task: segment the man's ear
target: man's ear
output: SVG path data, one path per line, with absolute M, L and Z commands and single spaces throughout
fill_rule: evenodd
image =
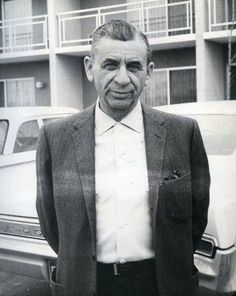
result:
M 150 78 L 154 68 L 154 63 L 153 62 L 149 62 L 149 64 L 147 66 L 147 73 L 146 77 L 145 86 L 146 86 L 148 81 Z
M 85 56 L 84 61 L 84 65 L 86 73 L 87 78 L 91 83 L 93 80 L 93 70 L 92 72 L 93 65 L 93 61 L 91 57 L 89 56 Z

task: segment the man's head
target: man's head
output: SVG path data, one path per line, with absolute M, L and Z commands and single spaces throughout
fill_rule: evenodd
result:
M 92 43 L 91 57 L 86 56 L 84 61 L 87 76 L 90 81 L 94 81 L 98 94 L 101 108 L 107 114 L 117 120 L 119 120 L 128 113 L 135 107 L 153 68 L 153 64 L 151 58 L 150 48 L 146 36 L 140 31 L 128 22 L 121 20 L 113 20 L 104 24 L 95 30 L 93 34 Z

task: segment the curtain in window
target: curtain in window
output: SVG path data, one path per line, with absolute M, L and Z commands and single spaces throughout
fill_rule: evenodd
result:
M 236 23 L 235 25 L 236 21 L 236 0 L 227 0 L 228 4 L 227 2 L 228 14 L 227 12 L 228 17 L 228 21 L 233 23 L 234 24 L 233 26 L 234 30 L 236 27 Z M 233 11 L 233 3 L 235 8 Z
M 27 21 L 25 25 L 19 25 L 19 21 L 16 26 L 10 30 L 11 23 L 7 21 L 7 26 L 4 32 L 4 42 L 6 47 L 17 47 L 13 50 L 20 51 L 26 50 L 28 49 L 32 49 L 32 45 L 33 31 L 32 25 Z M 13 0 L 9 1 L 3 1 L 4 17 L 5 20 L 9 20 L 28 17 L 32 16 L 32 0 Z M 4 51 L 10 51 L 8 49 Z
M 0 107 L 4 107 L 5 105 L 5 97 L 4 82 L 2 81 L 0 81 Z
M 35 94 L 34 79 L 25 79 L 20 80 L 9 80 L 6 82 L 7 94 L 7 105 L 8 107 L 19 106 L 35 106 Z
M 147 87 L 145 89 L 142 100 L 146 104 L 150 106 L 155 106 L 166 105 L 167 103 L 167 84 L 167 79 L 168 79 L 166 70 L 162 71 L 154 71 L 152 76 Z
M 231 70 L 231 84 L 230 99 L 232 100 L 236 100 L 236 65 L 232 67 Z
M 183 4 L 179 5 L 169 6 L 168 11 L 168 28 L 171 29 L 175 29 L 182 28 L 187 26 L 187 15 L 186 4 Z M 180 30 L 182 31 L 177 31 L 169 32 L 169 35 L 176 35 L 189 33 L 189 30 Z M 175 3 L 182 2 L 184 1 L 178 0 L 168 0 L 168 3 Z
M 170 104 L 184 103 L 189 102 L 195 102 L 196 100 L 196 70 L 194 69 L 185 69 L 187 70 L 182 70 L 170 71 Z
M 155 32 L 156 33 L 146 35 L 150 38 L 155 37 L 165 36 L 168 34 L 165 32 L 159 32 L 161 31 L 165 31 L 167 28 L 166 10 L 165 7 L 152 8 L 154 6 L 160 5 L 168 3 L 167 2 L 167 0 L 154 0 L 156 1 L 152 1 L 149 3 L 144 3 L 144 32 L 146 33 L 151 32 Z M 127 20 L 133 24 L 141 29 L 140 27 L 140 12 L 141 11 L 137 10 L 136 11 L 130 12 L 127 13 Z M 141 7 L 138 3 L 139 2 L 144 0 L 127 0 L 127 3 L 130 3 L 137 2 L 137 8 Z M 131 7 L 134 8 L 134 6 Z
M 127 21 L 128 21 L 140 29 L 143 29 L 140 27 L 141 23 L 141 11 L 139 9 L 141 5 L 139 4 L 138 3 L 142 1 L 143 0 L 127 0 L 127 4 L 137 2 L 137 3 L 137 4 L 138 5 L 134 5 L 127 6 L 128 11 L 130 9 L 135 9 L 132 11 L 127 12 L 126 17 Z M 136 9 L 137 7 L 137 11 Z
M 151 32 L 156 32 L 152 34 L 148 34 L 148 38 L 167 36 L 167 28 L 168 30 L 167 24 L 168 26 L 167 19 L 167 13 L 166 6 L 165 6 L 154 8 L 151 6 L 158 5 L 163 5 L 167 4 L 167 0 L 157 0 L 159 1 L 151 2 L 149 5 L 148 3 L 145 5 L 146 9 L 146 16 L 148 19 L 148 31 Z

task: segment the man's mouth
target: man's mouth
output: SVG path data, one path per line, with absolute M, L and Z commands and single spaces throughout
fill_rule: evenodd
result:
M 113 96 L 121 98 L 127 98 L 125 97 L 130 96 L 131 92 L 129 91 L 118 91 L 112 90 L 110 91 L 112 95 Z

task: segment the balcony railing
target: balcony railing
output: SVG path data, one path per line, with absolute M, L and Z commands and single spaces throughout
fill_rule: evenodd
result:
M 215 31 L 228 30 L 232 28 L 235 29 L 236 27 L 236 0 L 212 0 L 208 0 L 209 16 L 209 31 Z M 235 6 L 235 10 L 233 13 L 233 1 L 234 1 Z
M 175 3 L 165 4 L 158 4 L 158 1 L 152 0 L 108 6 L 67 12 L 58 14 L 59 34 L 59 47 L 69 46 L 84 45 L 90 44 L 91 40 L 91 35 L 94 29 L 110 19 L 125 19 L 132 23 L 144 32 L 148 38 L 151 38 L 193 33 L 193 16 L 192 1 L 183 1 Z
M 3 36 L 0 40 L 0 53 L 9 53 L 22 51 L 26 51 L 40 49 L 44 49 L 48 48 L 48 16 L 46 15 L 37 16 L 0 21 L 0 36 Z

